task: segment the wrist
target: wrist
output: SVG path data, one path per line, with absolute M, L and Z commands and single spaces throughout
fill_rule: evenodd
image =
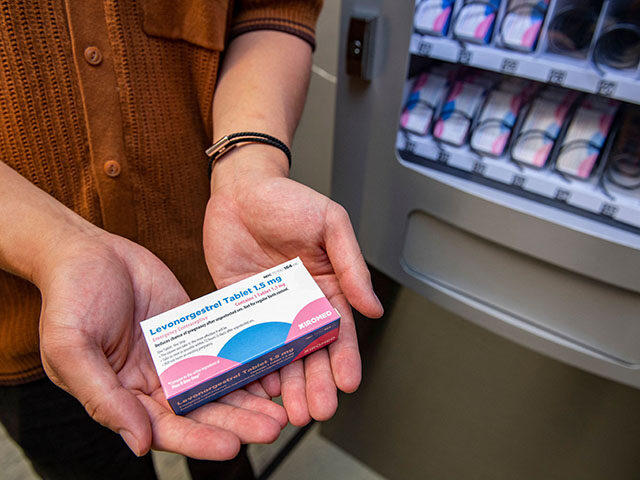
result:
M 33 246 L 32 260 L 28 265 L 25 277 L 41 289 L 47 283 L 58 267 L 72 258 L 90 254 L 107 246 L 110 234 L 80 217 L 67 216 L 69 217 L 56 219 L 41 236 L 37 245 Z
M 59 252 L 65 249 L 72 243 L 71 239 L 86 236 L 96 235 L 100 230 L 51 196 L 31 183 L 7 165 L 0 161 L 0 233 L 0 268 L 37 284 L 42 271 L 57 257 Z
M 289 164 L 288 159 L 284 152 L 269 145 L 257 144 L 244 144 L 233 149 L 216 161 L 213 167 L 211 178 L 211 194 L 221 188 L 253 179 L 280 177 L 287 177 L 289 172 Z

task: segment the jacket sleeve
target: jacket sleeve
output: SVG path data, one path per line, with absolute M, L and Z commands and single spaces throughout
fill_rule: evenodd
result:
M 315 48 L 315 30 L 316 22 L 322 7 L 322 0 L 236 0 L 232 20 L 231 18 L 230 40 L 244 33 L 257 30 L 274 30 L 288 33 L 297 36 L 310 44 L 313 49 Z

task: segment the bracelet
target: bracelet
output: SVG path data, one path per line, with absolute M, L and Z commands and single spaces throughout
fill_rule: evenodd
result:
M 223 137 L 205 151 L 206 155 L 209 157 L 208 170 L 209 177 L 211 177 L 214 162 L 230 150 L 242 143 L 260 143 L 272 146 L 277 148 L 284 152 L 287 157 L 289 164 L 289 168 L 291 168 L 291 162 L 292 158 L 290 150 L 285 143 L 270 135 L 257 132 L 238 132 Z

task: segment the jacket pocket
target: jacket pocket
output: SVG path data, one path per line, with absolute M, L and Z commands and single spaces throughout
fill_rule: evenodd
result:
M 141 0 L 143 15 L 143 29 L 148 35 L 177 40 L 183 40 L 208 49 L 220 51 L 224 49 L 228 23 L 228 17 L 231 13 L 230 0 Z

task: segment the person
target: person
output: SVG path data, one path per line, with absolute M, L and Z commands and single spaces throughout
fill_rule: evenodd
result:
M 247 143 L 226 153 L 215 163 L 209 180 L 204 150 L 215 140 L 233 132 L 254 131 L 272 135 L 290 146 L 308 87 L 315 24 L 322 2 L 305 0 L 85 0 L 7 0 L 0 11 L 0 129 L 0 420 L 31 460 L 36 471 L 45 478 L 155 478 L 147 452 L 152 448 L 180 453 L 193 459 L 192 476 L 219 478 L 247 475 L 246 464 L 201 461 L 233 459 L 245 443 L 273 441 L 288 420 L 295 425 L 331 418 L 337 407 L 337 391 L 354 392 L 362 377 L 351 305 L 370 318 L 383 314 L 347 215 L 340 205 L 289 178 L 286 154 L 271 145 Z M 336 343 L 182 417 L 170 412 L 137 323 L 214 289 L 222 287 L 299 255 L 333 305 L 344 315 Z M 282 394 L 282 407 L 271 400 Z

